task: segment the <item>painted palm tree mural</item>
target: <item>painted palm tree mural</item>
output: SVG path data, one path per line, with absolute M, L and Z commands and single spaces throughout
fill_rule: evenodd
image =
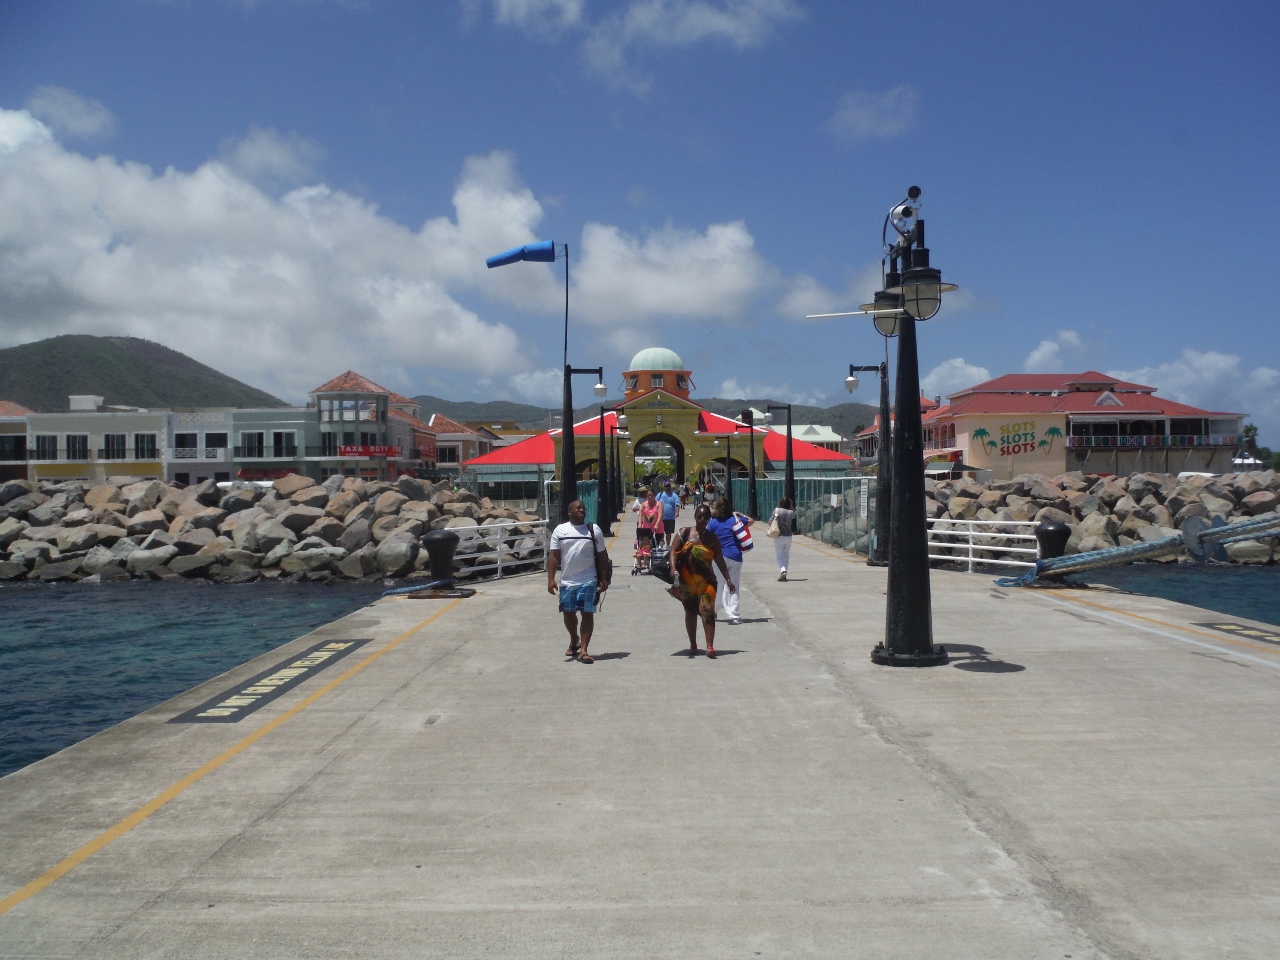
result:
M 1053 443 L 1056 438 L 1061 438 L 1063 435 L 1061 430 L 1055 426 L 1051 426 L 1045 431 L 1045 435 L 1048 439 L 1048 448 L 1047 453 L 1052 454 Z
M 994 450 L 998 445 L 996 441 L 990 439 L 990 433 L 984 428 L 978 428 L 972 434 L 973 438 L 982 442 L 985 448 L 989 450 Z

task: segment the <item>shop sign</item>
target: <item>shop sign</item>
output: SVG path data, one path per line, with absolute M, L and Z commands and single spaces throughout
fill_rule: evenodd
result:
M 398 459 L 401 453 L 400 448 L 382 445 L 340 445 L 338 449 L 338 457 L 343 458 L 377 458 L 382 459 L 389 458 Z
M 1017 455 L 1038 453 L 1051 456 L 1055 441 L 1063 436 L 1061 429 L 1056 426 L 1050 426 L 1041 433 L 1037 431 L 1037 423 L 1033 420 L 1002 423 L 998 429 L 998 434 L 994 437 L 986 428 L 977 428 L 972 435 L 974 440 L 980 443 L 988 455 L 1004 457 Z

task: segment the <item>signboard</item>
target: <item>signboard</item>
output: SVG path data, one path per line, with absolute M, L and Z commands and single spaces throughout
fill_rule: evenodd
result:
M 869 484 L 865 481 L 860 484 L 860 516 L 864 518 L 869 517 Z
M 337 455 L 341 458 L 374 458 L 383 459 L 387 458 L 398 459 L 401 455 L 401 450 L 397 447 L 378 445 L 339 445 Z

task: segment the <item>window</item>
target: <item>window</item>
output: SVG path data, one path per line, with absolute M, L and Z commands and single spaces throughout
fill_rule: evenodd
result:
M 626 384 L 626 390 L 632 391 L 638 389 L 638 376 L 634 376 L 627 377 Z
M 198 435 L 195 433 L 178 433 L 174 435 L 174 446 L 177 448 L 194 448 L 198 446 Z
M 225 449 L 228 445 L 228 435 L 224 432 L 220 433 L 205 433 L 205 448 L 212 448 Z
M 684 390 L 688 389 L 689 384 L 687 378 L 682 375 L 676 375 L 676 385 L 678 389 Z
M 122 460 L 126 459 L 127 436 L 123 434 L 103 434 L 103 441 L 104 447 L 101 455 L 103 459 L 114 460 Z
M 90 459 L 88 435 L 66 435 L 66 455 L 68 460 L 77 461 L 86 461 Z
M 656 389 L 664 386 L 664 377 L 660 374 L 651 374 L 650 381 L 651 379 L 651 387 Z
M 215 472 L 214 477 L 215 483 L 230 482 L 230 472 Z
M 35 459 L 40 460 L 57 460 L 58 439 L 57 435 L 36 435 Z
M 134 434 L 134 455 L 136 460 L 152 460 L 156 459 L 157 453 L 156 434 Z
M 186 472 L 174 473 L 174 482 L 183 484 L 185 486 L 190 484 L 190 474 Z
M 373 432 L 360 432 L 360 446 L 374 446 L 379 445 L 379 439 L 377 433 Z
M 27 457 L 26 437 L 22 435 L 16 436 L 0 436 L 0 461 L 25 461 Z
M 437 457 L 438 463 L 459 463 L 459 450 L 457 446 L 437 446 Z
M 338 435 L 334 433 L 321 433 L 321 456 L 330 457 L 336 457 L 338 452 Z
M 265 436 L 263 432 L 240 432 L 240 456 L 248 458 L 261 458 L 265 456 Z
M 296 433 L 292 431 L 275 431 L 272 435 L 273 439 L 272 446 L 272 455 L 276 458 L 291 458 L 296 456 Z

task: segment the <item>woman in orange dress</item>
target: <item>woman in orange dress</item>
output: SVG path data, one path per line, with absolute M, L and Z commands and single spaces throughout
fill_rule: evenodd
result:
M 672 568 L 678 578 L 669 592 L 683 603 L 685 614 L 685 625 L 690 645 L 690 655 L 697 655 L 697 620 L 702 619 L 708 658 L 716 658 L 714 643 L 716 616 L 716 578 L 713 571 L 713 563 L 725 574 L 726 588 L 732 592 L 735 588 L 729 576 L 718 537 L 706 528 L 711 515 L 710 509 L 704 504 L 697 508 L 694 515 L 696 530 L 692 532 L 687 526 L 676 534 L 671 545 Z

